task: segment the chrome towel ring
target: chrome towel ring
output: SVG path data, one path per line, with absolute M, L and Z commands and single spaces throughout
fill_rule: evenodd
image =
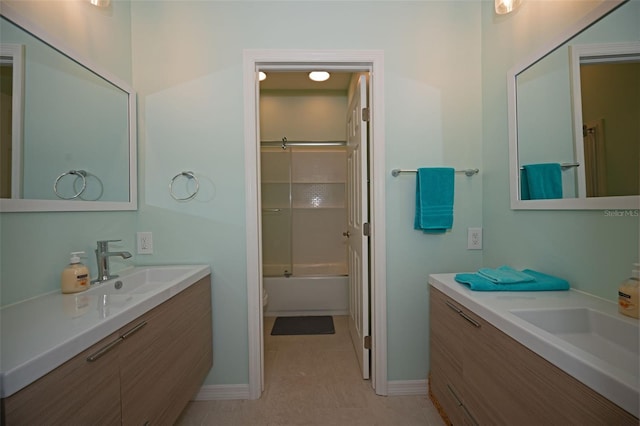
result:
M 197 194 L 199 190 L 199 180 L 192 171 L 183 171 L 173 177 L 169 185 L 169 191 L 172 198 L 178 201 L 187 201 L 193 199 Z M 190 180 L 193 180 L 195 184 L 195 188 L 190 194 L 185 197 L 178 197 L 174 192 L 173 186 L 179 176 L 183 176 Z
M 72 170 L 63 173 L 56 178 L 53 188 L 56 195 L 57 196 L 62 199 L 69 200 L 78 198 L 85 190 L 87 185 L 87 179 L 86 181 L 87 172 L 83 170 Z M 63 177 L 69 175 L 75 175 L 76 177 L 73 187 L 76 192 L 73 196 L 69 197 L 62 196 L 58 191 L 58 183 Z M 77 181 L 78 177 L 82 179 L 82 186 L 80 190 L 75 189 L 75 182 Z

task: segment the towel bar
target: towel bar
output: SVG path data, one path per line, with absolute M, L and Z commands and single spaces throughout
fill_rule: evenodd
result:
M 413 169 L 414 170 L 408 169 L 393 169 L 391 172 L 392 176 L 395 177 L 402 173 L 417 173 L 417 170 Z M 466 176 L 470 177 L 478 173 L 479 173 L 479 169 L 474 169 L 455 170 L 456 173 L 465 173 Z
M 580 166 L 580 163 L 576 162 L 574 163 L 561 163 L 560 165 L 562 169 L 566 169 Z M 522 166 L 521 165 L 520 170 L 524 170 L 524 167 Z

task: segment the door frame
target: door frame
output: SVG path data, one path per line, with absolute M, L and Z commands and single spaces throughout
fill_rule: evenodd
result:
M 370 95 L 369 106 L 371 110 L 369 163 L 370 189 L 370 275 L 371 319 L 370 323 L 372 342 L 371 382 L 376 394 L 387 395 L 387 325 L 386 295 L 385 170 L 384 55 L 382 50 L 305 50 L 245 49 L 243 53 L 243 71 L 245 174 L 247 291 L 249 376 L 249 399 L 257 399 L 261 396 L 264 380 L 262 279 L 260 161 L 258 102 L 259 98 L 258 71 L 272 69 L 306 69 L 368 71 L 370 75 Z

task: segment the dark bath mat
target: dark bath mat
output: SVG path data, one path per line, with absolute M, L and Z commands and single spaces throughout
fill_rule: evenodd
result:
M 271 332 L 271 335 L 306 335 L 329 334 L 334 334 L 335 332 L 332 316 L 294 316 L 292 317 L 277 317 Z

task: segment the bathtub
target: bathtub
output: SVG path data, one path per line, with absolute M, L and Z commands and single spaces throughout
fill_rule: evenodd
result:
M 293 267 L 289 264 L 263 264 L 263 276 L 268 277 L 279 277 L 283 276 L 285 270 L 289 272 L 293 269 L 293 276 L 304 277 L 315 277 L 338 276 L 344 276 L 348 275 L 348 265 L 344 262 L 334 262 L 332 263 L 296 264 L 293 265 Z
M 348 315 L 349 305 L 348 276 L 317 276 L 301 277 L 293 276 L 287 277 L 263 277 L 263 287 L 268 297 L 268 302 L 264 308 L 264 316 L 326 315 Z

